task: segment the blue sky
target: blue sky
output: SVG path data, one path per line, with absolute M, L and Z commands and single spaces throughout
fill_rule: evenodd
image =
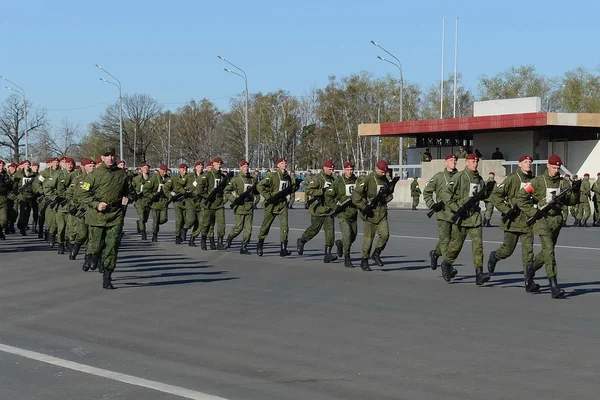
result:
M 312 87 L 324 87 L 329 75 L 344 76 L 364 70 L 379 76 L 397 72 L 392 65 L 377 60 L 376 55 L 386 55 L 368 42 L 373 39 L 398 57 L 403 64 L 405 81 L 429 86 L 440 78 L 442 17 L 446 15 L 446 46 L 445 69 L 448 74 L 453 68 L 455 18 L 460 17 L 458 70 L 463 74 L 465 85 L 475 90 L 478 75 L 493 75 L 514 65 L 534 64 L 540 73 L 552 77 L 579 66 L 594 69 L 600 65 L 596 48 L 598 36 L 596 19 L 600 13 L 600 1 L 580 1 L 576 3 L 530 0 L 494 2 L 470 1 L 313 1 L 145 1 L 50 1 L 31 0 L 24 2 L 6 1 L 0 9 L 0 73 L 21 86 L 35 107 L 46 107 L 50 122 L 57 125 L 66 117 L 84 127 L 101 114 L 108 103 L 117 99 L 117 88 L 97 80 L 105 75 L 93 65 L 98 63 L 120 79 L 125 93 L 147 93 L 172 111 L 190 99 L 210 98 L 222 109 L 228 109 L 229 97 L 244 90 L 243 80 L 222 70 L 227 65 L 216 57 L 219 53 L 247 71 L 250 93 L 287 89 L 294 95 L 303 95 Z M 0 102 L 11 93 L 0 83 Z

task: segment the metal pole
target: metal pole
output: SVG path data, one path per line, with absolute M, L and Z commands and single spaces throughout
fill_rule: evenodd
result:
M 245 159 L 249 161 L 249 130 L 248 109 L 248 104 L 249 98 L 248 87 L 247 78 L 245 78 L 246 97 L 245 102 Z
M 8 90 L 12 90 L 22 95 L 24 103 L 24 122 L 25 130 L 24 134 L 25 142 L 25 158 L 28 159 L 28 132 L 27 113 L 26 96 L 24 90 L 19 86 L 5 77 L 0 76 L 0 78 L 6 81 L 15 86 L 18 90 L 12 89 L 14 88 L 7 87 Z M 16 132 L 17 137 L 18 139 L 18 132 Z M 16 153 L 19 153 L 18 148 Z
M 167 164 L 170 168 L 171 164 L 170 165 L 171 162 L 170 158 L 171 156 L 171 116 L 169 112 L 168 123 L 168 147 L 167 160 Z
M 445 26 L 445 15 L 443 18 L 442 40 L 442 55 L 441 72 L 440 93 L 440 119 L 444 118 L 443 117 L 443 97 L 444 75 L 444 58 Z
M 121 84 L 120 80 L 113 75 L 107 71 L 101 66 L 98 64 L 95 66 L 100 69 L 104 72 L 111 77 L 116 80 L 117 84 L 102 78 L 100 80 L 114 85 L 118 87 L 119 91 L 119 101 L 120 107 L 119 120 L 120 128 L 119 126 L 120 138 L 120 159 L 123 160 L 123 133 L 122 112 L 122 108 L 123 110 L 122 103 L 123 103 L 122 98 L 122 91 Z
M 377 139 L 376 148 L 376 163 L 379 159 L 380 151 L 380 137 L 378 136 L 375 138 Z M 381 105 L 379 105 L 378 110 L 378 123 L 380 123 L 380 117 Z
M 248 96 L 249 98 L 248 88 L 247 75 L 244 70 L 229 61 L 222 56 L 218 55 L 217 57 L 223 61 L 229 64 L 241 72 L 242 72 L 243 76 L 230 70 L 225 67 L 225 71 L 232 73 L 239 76 L 243 78 L 245 82 L 245 90 L 246 94 L 245 107 L 245 157 L 247 161 L 249 158 L 249 139 L 248 116 Z
M 453 110 L 453 117 L 456 118 L 456 114 L 457 92 L 457 65 L 458 43 L 458 23 L 459 19 L 457 16 L 456 20 L 456 24 L 455 45 L 454 66 L 454 89 Z
M 134 140 L 133 157 L 133 161 L 134 169 L 136 166 L 136 158 L 137 140 L 137 126 L 134 126 Z

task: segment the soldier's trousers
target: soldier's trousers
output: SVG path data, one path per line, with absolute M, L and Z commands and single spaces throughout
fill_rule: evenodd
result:
M 372 223 L 365 221 L 363 231 L 364 229 L 363 236 L 364 237 L 362 251 L 362 258 L 369 258 L 371 253 L 372 245 L 376 234 L 378 234 L 379 238 L 376 245 L 376 249 L 383 250 L 385 247 L 389 238 L 389 224 L 386 217 L 377 224 Z
M 289 229 L 288 220 L 288 211 L 287 207 L 282 210 L 281 214 L 276 214 L 269 212 L 265 209 L 264 217 L 259 233 L 258 240 L 265 239 L 269 232 L 272 224 L 277 216 L 279 218 L 280 232 L 280 239 L 282 242 L 288 240 Z
M 342 236 L 343 251 L 344 255 L 350 255 L 351 245 L 355 242 L 357 235 L 357 218 L 355 217 L 350 219 L 346 218 L 338 218 L 340 229 Z
M 202 235 L 206 235 L 212 237 L 213 235 L 209 235 L 212 229 L 214 235 L 214 226 L 216 222 L 217 226 L 217 237 L 221 238 L 225 236 L 226 227 L 225 216 L 225 212 L 224 208 L 220 208 L 215 210 L 209 209 L 204 210 L 200 227 L 200 231 Z
M 518 240 L 521 239 L 522 263 L 524 272 L 528 265 L 533 263 L 534 255 L 533 249 L 534 239 L 533 233 L 523 233 L 504 231 L 504 239 L 502 244 L 496 251 L 496 257 L 500 259 L 506 259 L 512 255 L 517 245 Z
M 489 221 L 490 220 L 491 220 L 493 214 L 494 208 L 493 204 L 489 203 L 491 202 L 486 202 L 488 203 L 485 203 L 485 219 Z
M 135 206 L 138 214 L 137 227 L 140 232 L 146 232 L 146 224 L 148 221 L 150 213 L 150 207 L 145 204 L 146 203 L 140 202 L 136 202 Z
M 534 262 L 535 269 L 536 271 L 540 269 L 545 265 L 546 274 L 548 278 L 556 276 L 557 272 L 557 266 L 555 256 L 555 249 L 560 231 L 559 228 L 550 235 L 539 235 L 542 249 L 535 257 Z
M 589 201 L 585 201 L 578 204 L 578 214 L 577 219 L 584 221 L 590 218 L 591 214 L 591 209 Z
M 18 219 L 17 226 L 19 230 L 25 230 L 29 221 L 30 216 L 33 204 L 36 203 L 35 200 L 23 200 L 18 202 L 19 206 L 19 215 Z
M 152 209 L 152 214 L 153 224 L 152 233 L 156 235 L 159 231 L 159 226 L 166 223 L 168 219 L 167 209 Z
M 188 230 L 192 229 L 192 236 L 196 238 L 199 234 L 199 227 L 201 219 L 202 211 L 193 207 L 186 207 L 185 214 L 185 218 L 184 229 Z
M 175 206 L 174 208 L 175 220 L 175 229 L 174 236 L 178 237 L 180 235 L 185 223 L 185 217 L 186 209 L 182 207 Z
M 467 237 L 470 236 L 472 243 L 472 249 L 473 263 L 475 268 L 483 267 L 483 257 L 484 259 L 483 250 L 482 226 L 474 227 L 467 227 L 457 226 L 457 228 L 452 236 L 448 245 L 446 254 L 444 258 L 448 263 L 453 264 L 460 252 Z
M 441 220 L 437 220 L 438 226 L 438 242 L 435 251 L 438 256 L 446 257 L 447 248 L 451 238 L 454 233 L 459 227 L 455 224 L 449 222 Z
M 18 214 L 18 202 L 16 202 L 12 200 L 8 200 L 9 207 L 8 212 L 8 221 L 13 224 L 17 222 Z
M 412 199 L 412 207 L 414 208 L 418 206 L 420 200 L 420 196 L 413 196 Z
M 76 242 L 77 240 L 77 222 L 78 218 L 73 215 L 69 214 L 67 216 L 67 239 L 71 244 Z
M 32 230 L 35 230 L 38 225 L 39 217 L 39 205 L 36 199 L 35 198 L 31 200 L 32 220 L 32 226 L 33 224 Z
M 334 218 L 329 216 L 317 216 L 311 215 L 311 224 L 305 231 L 302 236 L 302 240 L 305 242 L 309 241 L 317 235 L 322 227 L 325 235 L 325 246 L 333 246 L 335 241 L 334 224 Z
M 569 207 L 567 206 L 562 206 L 562 217 L 564 222 L 566 223 L 568 219 L 569 211 Z
M 45 220 L 47 228 L 46 228 L 50 235 L 54 236 L 57 232 L 56 210 L 50 207 L 46 207 L 45 210 Z
M 85 218 L 80 218 L 74 217 L 75 220 L 74 225 L 75 238 L 74 242 L 78 243 L 82 245 L 88 240 L 89 229 L 87 224 L 85 222 Z
M 243 231 L 242 244 L 248 244 L 251 238 L 252 231 L 253 217 L 253 213 L 249 214 L 235 214 L 235 225 L 232 229 L 230 234 L 233 240 Z
M 105 268 L 113 270 L 116 266 L 117 256 L 121 240 L 122 224 L 118 224 L 110 227 L 105 227 L 89 226 L 89 239 L 86 254 L 92 254 L 97 255 L 102 262 Z
M 573 205 L 575 206 L 571 206 L 570 209 L 571 216 L 576 219 L 578 218 L 578 209 L 579 205 Z
M 39 232 L 43 232 L 45 223 L 46 213 L 46 207 L 40 206 L 39 207 L 39 202 L 38 204 L 39 208 L 38 209 L 38 226 Z
M 4 229 L 3 230 L 7 227 L 8 223 L 8 208 L 5 196 L 0 196 L 0 229 Z
M 56 226 L 56 242 L 59 244 L 65 243 L 67 226 L 67 213 L 58 210 L 55 214 Z

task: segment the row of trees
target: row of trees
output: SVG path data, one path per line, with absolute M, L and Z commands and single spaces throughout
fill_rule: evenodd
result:
M 362 123 L 398 121 L 400 113 L 400 82 L 392 76 L 377 78 L 365 72 L 340 78 L 332 76 L 325 88 L 312 88 L 305 96 L 293 96 L 285 90 L 252 94 L 249 101 L 249 161 L 253 167 L 272 167 L 276 159 L 285 155 L 295 169 L 319 167 L 322 160 L 332 158 L 338 165 L 347 160 L 354 161 L 360 169 L 371 169 L 376 161 L 377 139 L 357 137 L 357 126 Z M 145 94 L 124 95 L 123 104 L 123 137 L 124 155 L 129 164 L 147 162 L 153 165 L 170 162 L 173 166 L 181 161 L 191 163 L 219 155 L 232 165 L 245 156 L 245 102 L 243 96 L 231 100 L 229 112 L 219 110 L 209 99 L 191 100 L 174 112 L 166 110 L 152 96 Z M 494 76 L 480 76 L 476 94 L 462 85 L 462 77 L 458 75 L 456 117 L 471 116 L 473 101 L 537 96 L 543 98 L 544 110 L 560 112 L 600 112 L 600 74 L 581 68 L 569 71 L 560 77 L 544 77 L 537 72 L 533 65 L 511 68 Z M 97 121 L 91 123 L 85 130 L 68 120 L 63 120 L 59 126 L 51 126 L 42 108 L 28 114 L 29 151 L 32 159 L 43 160 L 51 156 L 68 155 L 77 158 L 84 156 L 97 156 L 107 144 L 119 147 L 119 102 L 107 107 Z M 20 98 L 13 94 L 0 105 L 0 149 L 9 160 L 17 161 L 23 157 L 24 137 L 24 108 Z M 405 120 L 440 118 L 440 82 L 425 88 L 417 84 L 404 82 L 403 116 Z M 380 143 L 380 158 L 397 161 L 399 154 L 397 138 L 383 138 Z M 443 104 L 444 118 L 453 117 L 453 75 L 444 82 Z

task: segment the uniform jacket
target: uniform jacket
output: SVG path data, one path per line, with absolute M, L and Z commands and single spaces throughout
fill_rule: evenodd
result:
M 417 180 L 413 180 L 411 183 L 411 197 L 420 197 L 420 196 L 422 193 L 419 184 Z
M 311 205 L 309 210 L 312 216 L 327 216 L 332 210 L 334 204 L 332 196 L 326 196 L 326 193 L 331 190 L 332 192 L 332 186 L 334 182 L 334 178 L 330 175 L 327 175 L 322 172 L 311 181 L 306 190 L 307 195 L 311 197 L 322 197 L 323 201 L 316 200 Z
M 165 193 L 168 199 L 176 195 L 186 193 L 187 174 L 183 176 L 178 174 L 173 176 L 167 180 L 164 187 Z M 185 208 L 185 200 L 179 201 L 173 203 L 174 207 L 181 208 Z
M 221 181 L 225 176 L 220 170 L 216 171 L 212 168 L 210 171 L 203 174 L 200 180 L 198 191 L 200 195 L 203 199 L 207 199 L 213 190 L 218 186 Z M 214 210 L 224 208 L 225 201 L 223 195 L 223 193 L 219 193 L 213 202 L 207 206 L 206 205 L 207 209 Z
M 272 196 L 292 184 L 291 178 L 287 171 L 282 171 L 278 169 L 276 171 L 266 175 L 258 184 L 257 188 L 262 197 L 267 200 Z M 266 205 L 265 211 L 275 214 L 280 214 L 287 209 L 288 200 L 284 198 L 275 204 Z
M 225 199 L 233 203 L 233 202 L 247 190 L 254 185 L 255 178 L 250 175 L 239 173 L 236 177 L 232 178 L 224 191 L 225 195 Z M 240 205 L 234 208 L 234 213 L 240 215 L 248 215 L 252 214 L 254 197 L 252 196 L 244 200 L 244 202 Z
M 526 174 L 519 168 L 516 172 L 509 174 L 502 183 L 497 185 L 494 189 L 488 200 L 503 214 L 507 214 L 516 203 L 516 196 L 526 183 L 533 179 L 533 173 Z M 526 225 L 527 216 L 518 208 L 516 212 L 506 222 L 502 221 L 500 226 L 502 230 L 517 233 L 528 233 L 532 232 L 532 228 Z
M 163 178 L 159 173 L 155 173 L 143 187 L 143 193 L 144 197 L 150 201 L 157 193 L 161 193 L 158 200 L 150 204 L 149 205 L 151 209 L 161 210 L 165 210 L 167 207 L 167 203 L 168 199 L 165 193 L 164 186 L 168 179 L 166 175 Z
M 331 188 L 331 190 L 326 193 L 326 196 L 331 197 L 333 205 L 332 211 L 347 199 L 352 199 L 352 192 L 356 189 L 357 177 L 353 174 L 350 178 L 346 178 L 343 174 L 335 180 Z M 338 214 L 339 219 L 340 218 L 352 220 L 357 220 L 357 209 L 354 203 L 350 202 L 343 211 Z
M 82 185 L 81 200 L 81 204 L 88 207 L 85 220 L 86 224 L 91 226 L 110 227 L 118 225 L 123 223 L 124 215 L 124 207 L 120 205 L 122 198 L 128 196 L 129 184 L 126 172 L 114 165 L 108 168 L 104 163 L 92 173 L 87 175 Z M 97 207 L 102 201 L 109 205 L 104 212 L 98 211 Z
M 455 174 L 453 178 L 442 192 L 441 196 L 446 206 L 453 214 L 457 212 L 461 206 L 465 204 L 473 195 L 485 189 L 484 181 L 477 171 L 474 172 L 465 167 L 465 169 Z M 461 219 L 457 222 L 460 226 L 469 228 L 481 226 L 482 223 L 479 205 L 477 205 L 466 212 L 466 218 Z M 484 198 L 489 197 L 489 193 L 485 193 Z
M 425 201 L 428 208 L 431 208 L 434 203 L 441 201 L 442 197 L 442 192 L 451 181 L 458 171 L 456 169 L 450 173 L 446 168 L 444 170 L 437 173 L 429 180 L 425 187 L 423 194 L 424 201 Z M 436 218 L 443 221 L 450 222 L 453 214 L 448 207 L 444 205 L 444 208 L 440 211 L 436 213 Z M 435 201 L 434 198 L 434 193 L 435 195 Z
M 352 201 L 360 211 L 364 210 L 370 203 L 373 198 L 377 195 L 379 191 L 387 182 L 387 178 L 385 176 L 380 176 L 374 171 L 364 177 L 362 177 L 357 180 L 356 186 L 352 193 Z M 385 200 L 385 201 L 377 205 L 373 211 L 373 216 L 365 216 L 362 212 L 360 215 L 363 220 L 370 223 L 377 224 L 387 217 L 387 205 L 393 198 L 393 194 L 388 195 Z

